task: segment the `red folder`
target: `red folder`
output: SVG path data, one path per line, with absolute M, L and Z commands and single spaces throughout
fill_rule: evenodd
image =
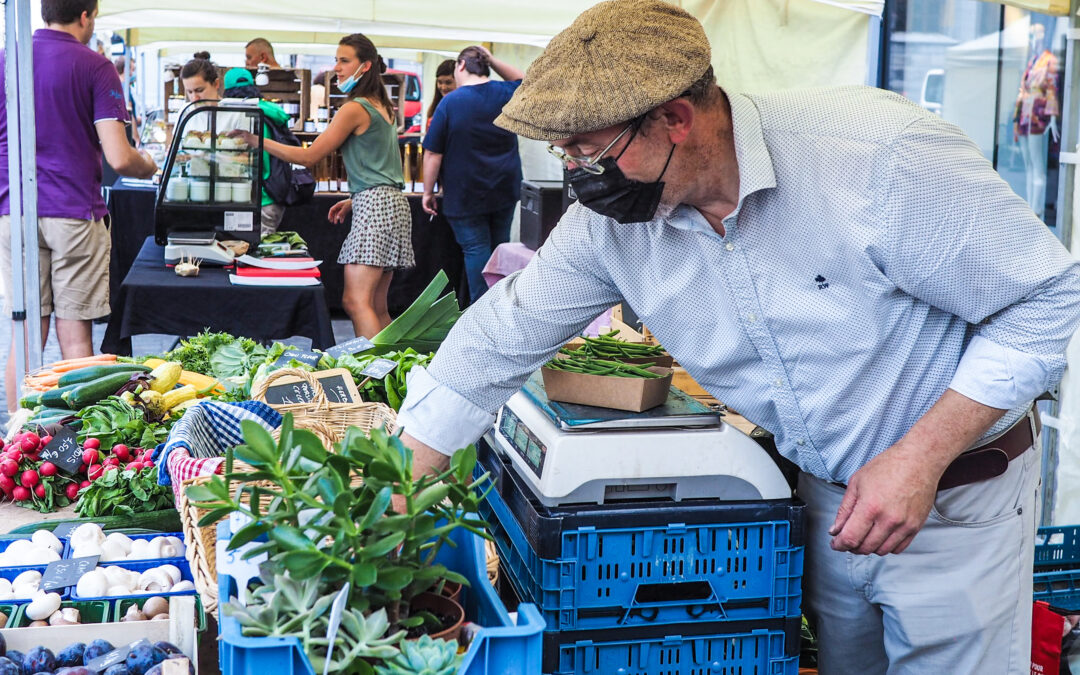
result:
M 321 277 L 320 269 L 316 268 L 301 270 L 278 270 L 250 267 L 238 267 L 236 272 L 239 276 L 258 277 L 313 277 L 317 278 Z

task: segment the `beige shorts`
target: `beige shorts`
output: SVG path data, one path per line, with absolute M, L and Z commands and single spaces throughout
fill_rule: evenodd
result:
M 55 313 L 57 318 L 71 320 L 92 320 L 109 314 L 109 264 L 111 248 L 110 233 L 103 220 L 91 221 L 87 220 L 43 217 L 38 219 L 38 240 L 41 313 L 43 317 Z M 10 230 L 11 225 L 10 216 L 0 216 L 0 273 L 4 286 L 4 313 L 9 317 L 12 310 L 11 292 L 12 278 Z
M 265 237 L 276 232 L 282 222 L 285 212 L 285 207 L 275 203 L 262 206 L 261 211 L 261 237 Z

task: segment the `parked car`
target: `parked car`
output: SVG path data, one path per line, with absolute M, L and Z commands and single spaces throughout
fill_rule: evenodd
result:
M 386 74 L 399 74 L 405 76 L 405 87 L 403 109 L 403 117 L 405 121 L 405 133 L 420 133 L 422 121 L 422 92 L 420 78 L 414 73 L 400 70 L 388 69 Z

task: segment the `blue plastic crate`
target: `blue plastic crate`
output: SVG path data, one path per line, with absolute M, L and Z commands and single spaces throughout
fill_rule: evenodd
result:
M 799 653 L 790 654 L 788 633 L 782 628 L 761 628 L 738 632 L 693 636 L 673 634 L 659 636 L 606 639 L 598 635 L 594 638 L 562 642 L 551 657 L 556 659 L 557 667 L 548 671 L 550 675 L 797 675 L 799 665 Z
M 1071 612 L 1080 612 L 1080 525 L 1044 527 L 1038 529 L 1035 542 L 1033 593 L 1034 599 L 1047 602 L 1056 609 Z
M 1080 612 L 1080 569 L 1048 572 L 1036 572 L 1034 576 L 1033 589 L 1033 600 L 1038 601 L 1045 601 L 1056 609 L 1073 613 Z
M 21 539 L 30 540 L 32 536 L 28 535 L 26 536 L 7 536 L 0 540 L 0 552 L 6 551 L 14 541 Z M 63 546 L 61 558 L 66 557 L 66 553 L 68 549 L 69 545 L 67 538 L 60 538 L 60 541 Z M 22 570 L 41 567 L 41 565 L 29 565 L 27 566 L 13 566 L 3 569 L 17 569 Z
M 1080 566 L 1080 524 L 1070 526 L 1048 527 L 1039 528 L 1036 537 L 1034 562 L 1035 568 Z
M 758 503 L 675 504 L 670 502 L 548 509 L 528 499 L 518 479 L 499 457 L 482 452 L 482 469 L 490 469 L 498 484 L 481 507 L 481 516 L 490 523 L 505 573 L 523 601 L 537 603 L 551 631 L 680 624 L 692 621 L 709 622 L 763 620 L 801 616 L 802 536 L 803 507 L 789 501 L 769 506 Z M 551 540 L 553 530 L 561 542 L 556 557 L 544 557 L 535 550 L 544 539 Z M 519 506 L 513 513 L 507 498 Z M 690 516 L 702 522 L 688 522 Z
M 31 567 L 20 567 L 0 568 L 0 577 L 12 581 L 17 577 L 24 572 L 32 570 L 45 574 L 46 566 L 33 566 Z M 62 600 L 68 600 L 70 596 L 69 589 L 68 588 L 52 591 L 59 594 Z M 29 603 L 32 599 L 16 599 L 3 601 L 7 604 L 11 604 L 16 605 Z
M 452 535 L 457 547 L 442 546 L 437 561 L 466 576 L 471 585 L 462 589 L 462 602 L 468 619 L 483 626 L 470 645 L 459 671 L 459 675 L 539 675 L 541 671 L 541 639 L 545 624 L 535 606 L 526 603 L 519 606 L 516 626 L 487 579 L 483 539 L 459 529 Z M 297 638 L 251 638 L 242 636 L 240 624 L 233 618 L 224 615 L 219 606 L 218 617 L 220 629 L 219 642 L 220 669 L 223 675 L 322 675 L 314 672 Z M 222 602 L 237 595 L 236 581 L 224 574 L 219 574 L 219 597 Z M 222 523 L 218 531 L 219 537 L 228 536 L 227 523 Z
M 127 534 L 128 537 L 133 540 L 137 539 L 150 540 L 160 536 L 175 536 L 182 542 L 186 541 L 182 532 L 161 532 L 159 533 L 137 534 Z M 176 564 L 175 561 L 180 560 L 186 560 L 185 555 L 181 555 L 170 558 L 153 558 L 110 561 L 115 564 L 116 563 L 159 561 L 158 564 Z M 64 546 L 62 558 L 69 559 L 73 556 L 73 551 L 70 544 L 70 540 L 64 539 Z
M 166 560 L 140 561 L 109 563 L 98 566 L 102 568 L 109 567 L 117 567 L 141 573 L 153 568 L 168 564 L 176 566 L 181 571 L 181 580 L 194 581 L 189 564 L 186 560 L 178 559 L 169 559 Z M 198 592 L 194 589 L 180 592 L 150 592 L 120 596 L 82 597 L 77 594 L 75 585 L 71 589 L 71 600 L 119 600 L 128 598 L 153 596 L 170 597 L 176 595 L 194 595 Z

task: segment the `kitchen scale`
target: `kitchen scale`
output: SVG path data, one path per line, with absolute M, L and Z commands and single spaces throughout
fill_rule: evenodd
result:
M 168 235 L 164 256 L 166 264 L 177 264 L 181 259 L 188 260 L 201 260 L 203 264 L 220 265 L 225 266 L 234 264 L 235 257 L 232 251 L 220 243 L 215 237 L 213 230 L 203 232 L 174 232 Z
M 790 499 L 791 490 L 779 469 L 763 448 L 748 436 L 722 420 L 722 416 L 674 387 L 664 405 L 639 413 L 549 401 L 539 373 L 535 373 L 501 410 L 488 443 L 507 459 L 542 504 L 549 506 L 642 499 L 710 499 L 728 501 Z

